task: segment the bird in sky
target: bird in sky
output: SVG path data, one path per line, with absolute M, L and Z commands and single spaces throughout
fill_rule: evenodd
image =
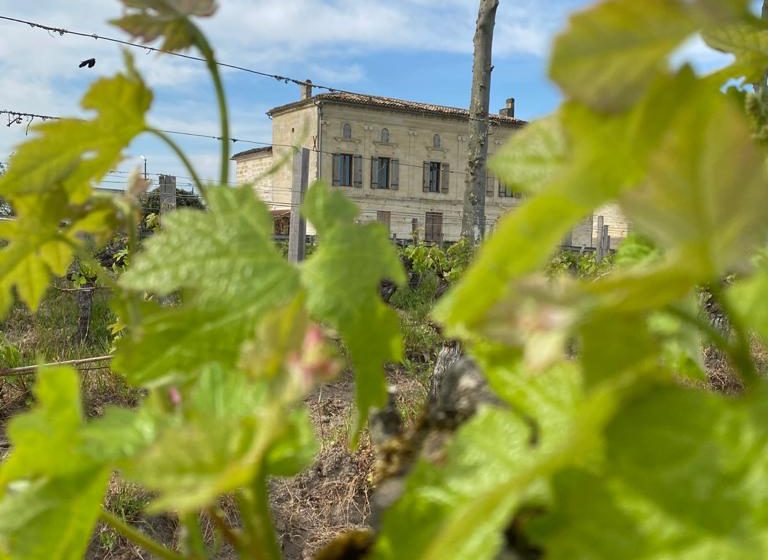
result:
M 87 66 L 88 68 L 92 68 L 94 67 L 96 62 L 95 58 L 91 58 L 89 59 L 84 60 L 79 64 L 79 68 L 83 68 Z

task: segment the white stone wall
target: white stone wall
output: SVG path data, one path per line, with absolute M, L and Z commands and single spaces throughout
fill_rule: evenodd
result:
M 251 183 L 262 200 L 269 203 L 274 202 L 273 177 L 269 172 L 272 168 L 273 164 L 273 156 L 271 151 L 263 151 L 252 154 L 241 156 L 236 159 L 236 182 L 239 184 Z
M 448 241 L 455 241 L 460 235 L 468 140 L 466 120 L 428 115 L 401 113 L 354 106 L 329 104 L 323 106 L 321 115 L 322 137 L 321 176 L 329 184 L 332 177 L 332 158 L 334 153 L 346 153 L 363 156 L 363 188 L 339 187 L 357 203 L 361 210 L 361 220 L 376 220 L 377 211 L 391 212 L 391 232 L 404 239 L 412 238 L 413 219 L 417 220 L 422 239 L 427 211 L 443 213 L 443 238 Z M 399 160 L 399 189 L 393 190 L 371 188 L 371 157 L 384 157 Z M 450 171 L 447 193 L 423 193 L 423 164 L 428 161 L 448 164 Z M 486 197 L 486 220 L 489 229 L 493 227 L 500 215 L 521 202 L 514 198 L 498 198 L 498 183 L 493 179 L 493 196 Z M 511 126 L 491 126 L 489 151 L 492 155 L 516 130 Z M 345 140 L 341 134 L 345 122 L 352 126 L 352 140 Z M 389 142 L 381 142 L 382 127 L 389 131 Z M 435 133 L 441 137 L 440 147 L 435 149 L 433 142 Z
M 257 189 L 273 209 L 289 209 L 291 204 L 292 166 L 292 146 L 310 148 L 310 182 L 319 178 L 331 185 L 333 153 L 342 153 L 362 156 L 362 188 L 338 187 L 359 205 L 361 221 L 374 221 L 379 211 L 390 212 L 390 232 L 402 239 L 412 239 L 413 219 L 418 220 L 419 235 L 423 240 L 426 212 L 443 213 L 443 239 L 453 242 L 460 237 L 463 196 L 465 186 L 468 140 L 468 125 L 466 119 L 437 115 L 414 114 L 343 104 L 325 103 L 319 108 L 313 103 L 273 114 L 273 150 L 271 158 L 245 159 L 237 162 L 237 182 L 247 182 L 268 166 L 279 165 L 277 171 Z M 575 246 L 593 247 L 598 237 L 596 216 L 604 215 L 614 249 L 628 231 L 625 219 L 614 205 L 608 205 L 577 225 L 566 240 Z M 371 157 L 385 157 L 399 160 L 399 189 L 371 189 Z M 423 193 L 423 165 L 425 161 L 441 162 L 450 168 L 448 193 Z M 498 181 L 492 177 L 493 195 L 486 197 L 486 221 L 488 232 L 493 230 L 501 216 L 523 202 L 518 198 L 498 196 Z M 489 157 L 493 155 L 518 129 L 512 125 L 491 124 L 489 141 Z M 345 122 L 352 127 L 352 139 L 344 139 L 342 130 Z M 381 128 L 389 129 L 389 142 L 381 142 Z M 441 147 L 433 147 L 434 134 L 440 134 Z M 307 233 L 312 234 L 313 230 L 310 223 Z

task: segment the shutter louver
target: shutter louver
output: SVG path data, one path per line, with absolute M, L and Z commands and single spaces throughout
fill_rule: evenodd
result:
M 399 190 L 399 160 L 393 158 L 390 163 L 390 174 L 391 178 L 390 185 L 391 190 Z
M 429 192 L 429 187 L 430 167 L 430 162 L 423 162 L 423 192 Z
M 378 189 L 378 165 L 379 159 L 376 157 L 371 157 L 371 189 Z
M 341 164 L 342 158 L 340 154 L 333 154 L 332 159 L 332 186 L 340 186 L 341 168 Z
M 441 166 L 441 170 L 440 189 L 441 193 L 447 194 L 449 191 L 449 185 L 450 169 L 448 163 L 443 163 Z
M 363 165 L 362 156 L 356 154 L 353 158 L 353 186 L 356 188 L 362 188 L 363 180 L 363 171 L 362 169 Z

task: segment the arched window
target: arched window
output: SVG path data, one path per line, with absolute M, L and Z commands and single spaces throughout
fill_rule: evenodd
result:
M 382 128 L 381 133 L 381 142 L 385 143 L 389 143 L 390 139 L 390 134 L 388 129 L 386 128 Z
M 440 134 L 434 134 L 433 139 L 433 147 L 436 148 L 441 148 L 441 139 L 439 135 Z
M 343 139 L 351 139 L 352 137 L 352 129 L 350 124 L 348 123 L 344 123 L 342 130 L 342 135 Z

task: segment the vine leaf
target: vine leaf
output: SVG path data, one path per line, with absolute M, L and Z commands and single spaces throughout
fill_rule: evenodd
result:
M 737 281 L 725 292 L 732 307 L 751 329 L 753 329 L 762 337 L 764 341 L 768 341 L 768 271 L 760 268 L 754 275 Z
M 181 290 L 185 292 L 183 305 L 169 308 L 154 307 L 146 313 L 142 328 L 121 341 L 114 364 L 134 384 L 158 384 L 177 374 L 188 375 L 210 361 L 235 366 L 243 342 L 253 337 L 265 313 L 288 302 L 300 289 L 298 273 L 280 254 L 272 241 L 272 219 L 264 204 L 258 201 L 251 188 L 213 188 L 206 194 L 210 205 L 205 213 L 184 209 L 171 213 L 164 219 L 162 231 L 147 242 L 144 250 L 120 280 L 121 286 L 134 290 L 147 290 L 162 296 Z
M 687 37 L 697 30 L 697 22 L 686 3 L 678 0 L 648 0 L 641 2 L 621 0 L 609 0 L 571 17 L 569 29 L 555 40 L 549 75 L 571 96 L 597 110 L 624 110 L 641 97 L 656 75 L 664 70 L 667 57 Z
M 509 141 L 496 154 L 489 163 L 491 171 L 502 180 L 502 184 L 508 189 L 528 193 L 537 193 L 552 180 L 565 165 L 568 154 L 565 135 L 562 126 L 560 116 L 556 114 L 536 121 L 513 135 Z
M 716 558 L 731 559 L 764 557 L 768 550 L 765 522 L 768 511 L 762 498 L 766 491 L 766 465 L 763 458 L 768 439 L 765 429 L 767 411 L 762 397 L 753 401 L 731 401 L 715 395 L 681 388 L 665 388 L 644 393 L 625 404 L 607 430 L 606 460 L 599 472 L 565 471 L 555 478 L 555 498 L 552 512 L 532 530 L 539 541 L 545 544 L 548 558 L 646 558 L 695 559 Z
M 92 120 L 65 119 L 32 127 L 36 137 L 20 146 L 12 158 L 7 172 L 0 179 L 0 195 L 9 202 L 17 214 L 16 221 L 3 223 L 0 228 L 0 237 L 9 243 L 0 252 L 0 313 L 5 313 L 11 300 L 11 288 L 16 287 L 21 300 L 34 310 L 38 305 L 51 275 L 62 275 L 71 261 L 74 248 L 82 244 L 82 234 L 96 235 L 100 240 L 109 235 L 117 225 L 117 212 L 111 200 L 93 195 L 92 186 L 102 179 L 121 159 L 123 150 L 145 127 L 144 116 L 153 98 L 134 68 L 130 56 L 126 55 L 127 71 L 112 78 L 99 80 L 89 89 L 82 102 L 83 108 L 98 112 Z
M 12 201 L 22 195 L 37 195 L 48 192 L 63 192 L 68 203 L 81 204 L 92 195 L 91 186 L 101 180 L 120 161 L 123 149 L 146 128 L 144 117 L 152 102 L 152 93 L 146 87 L 134 66 L 132 57 L 125 53 L 126 72 L 111 78 L 104 78 L 95 82 L 83 98 L 81 104 L 83 108 L 97 113 L 93 120 L 67 119 L 44 123 L 30 128 L 37 136 L 20 146 L 10 161 L 7 173 L 0 178 L 0 194 Z
M 254 382 L 241 372 L 212 365 L 200 372 L 194 383 L 182 390 L 176 420 L 165 425 L 153 444 L 125 469 L 126 475 L 160 494 L 151 507 L 152 511 L 173 510 L 188 512 L 198 510 L 215 502 L 218 496 L 249 485 L 257 469 L 264 463 L 267 474 L 291 475 L 308 465 L 316 450 L 313 430 L 306 410 L 302 409 L 285 413 L 284 406 L 263 382 Z
M 369 408 L 373 406 L 383 406 L 386 398 L 386 386 L 383 367 L 386 362 L 401 360 L 402 348 L 398 315 L 379 299 L 378 286 L 382 279 L 389 278 L 399 284 L 405 281 L 404 271 L 384 228 L 379 224 L 356 225 L 357 207 L 340 191 L 331 191 L 325 184 L 317 183 L 308 192 L 304 207 L 305 216 L 315 225 L 320 243 L 318 249 L 302 267 L 302 281 L 308 293 L 307 305 L 311 315 L 337 329 L 347 345 L 356 374 L 357 434 L 366 420 Z
M 80 403 L 79 380 L 77 372 L 70 368 L 46 368 L 39 371 L 35 391 L 37 403 L 34 409 L 13 419 L 9 426 L 9 437 L 14 446 L 10 456 L 0 469 L 0 550 L 14 558 L 46 559 L 69 559 L 83 556 L 101 507 L 101 501 L 111 473 L 101 460 L 85 453 L 83 430 L 85 425 Z
M 704 40 L 712 48 L 735 55 L 733 63 L 718 73 L 731 78 L 743 77 L 750 83 L 759 83 L 764 78 L 765 70 L 768 66 L 768 27 L 764 21 L 755 19 L 754 22 L 722 26 L 710 29 L 702 34 Z
M 501 220 L 494 233 L 481 248 L 473 264 L 467 271 L 460 283 L 438 303 L 434 313 L 437 319 L 446 325 L 448 336 L 471 338 L 473 334 L 485 320 L 488 310 L 508 291 L 510 281 L 532 272 L 545 264 L 554 248 L 573 224 L 589 211 L 589 207 L 581 205 L 563 194 L 547 192 L 533 198 L 514 212 L 508 214 Z
M 662 248 L 680 255 L 691 275 L 699 277 L 701 281 L 709 281 L 735 265 L 741 264 L 767 229 L 763 210 L 768 202 L 768 192 L 765 188 L 766 175 L 764 167 L 765 153 L 751 140 L 749 126 L 743 113 L 733 100 L 714 89 L 699 88 L 691 94 L 679 112 L 674 126 L 661 140 L 650 161 L 647 180 L 642 187 L 624 193 L 621 199 L 622 209 L 639 231 L 653 240 Z M 694 78 L 682 76 L 683 81 Z
M 101 503 L 110 475 L 109 469 L 94 469 L 55 479 L 26 482 L 23 490 L 8 493 L 0 503 L 0 557 L 4 551 L 11 558 L 22 558 L 26 560 L 70 560 L 76 558 L 84 558 L 90 537 L 101 509 Z
M 493 494 L 494 490 L 535 462 L 536 455 L 530 444 L 530 428 L 514 413 L 497 409 L 488 408 L 482 410 L 459 431 L 438 465 L 422 458 L 409 476 L 405 492 L 401 499 L 385 513 L 382 530 L 371 558 L 375 560 L 407 558 L 418 558 L 434 560 L 445 558 L 481 560 L 494 558 L 502 544 L 502 532 L 517 504 L 520 493 L 498 494 L 498 502 L 483 510 L 479 517 L 473 514 L 473 506 L 480 496 Z M 445 530 L 463 519 L 460 531 Z
M 189 17 L 210 17 L 218 10 L 215 0 L 120 0 L 128 10 L 137 10 L 129 13 L 120 18 L 110 22 L 128 33 L 133 37 L 137 37 L 146 43 L 151 43 L 161 37 L 164 39 L 161 49 L 167 51 L 179 51 L 197 45 L 201 36 L 199 31 L 191 21 Z

